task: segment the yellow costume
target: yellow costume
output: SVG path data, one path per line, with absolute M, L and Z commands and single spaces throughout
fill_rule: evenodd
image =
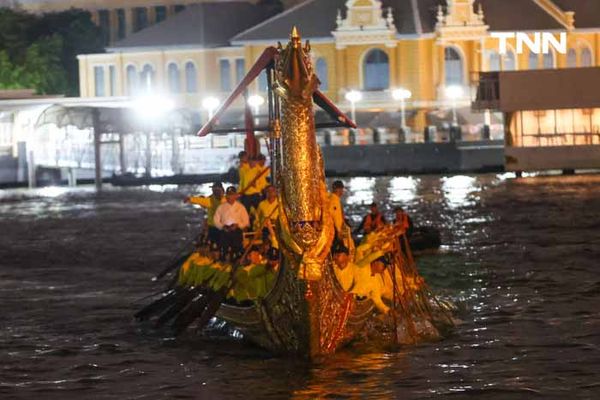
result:
M 214 216 L 217 209 L 220 205 L 226 201 L 224 196 L 218 199 L 212 195 L 207 197 L 201 196 L 195 196 L 189 197 L 189 202 L 192 204 L 198 205 L 206 209 L 207 209 L 207 220 L 208 226 L 214 227 Z
M 343 211 L 341 203 L 341 199 L 334 193 L 330 193 L 329 197 L 330 211 L 334 224 L 336 232 L 338 236 L 342 237 L 343 233 L 344 222 Z
M 259 203 L 257 213 L 257 221 L 256 219 L 257 226 L 264 226 L 263 224 L 266 218 L 269 218 L 273 222 L 277 220 L 279 215 L 279 211 L 278 207 L 280 202 L 276 199 L 272 202 L 265 199 Z
M 350 291 L 351 288 L 354 281 L 355 269 L 357 268 L 355 264 L 349 262 L 344 269 L 339 268 L 338 265 L 334 266 L 334 273 L 337 279 L 344 291 Z
M 251 167 L 248 165 L 244 164 L 240 167 L 239 172 L 240 178 L 239 191 L 246 195 L 251 195 L 261 193 L 257 185 L 260 178 L 254 181 L 255 177 L 263 170 L 258 166 Z
M 259 193 L 262 193 L 266 188 L 269 184 L 268 179 L 267 179 L 270 175 L 270 167 L 265 167 L 257 166 L 258 171 L 256 175 L 261 174 L 257 179 L 255 184 L 254 185 L 257 189 Z

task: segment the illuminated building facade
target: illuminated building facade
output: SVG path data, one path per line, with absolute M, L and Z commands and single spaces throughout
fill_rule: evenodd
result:
M 302 36 L 312 42 L 315 68 L 321 80 L 321 89 L 336 102 L 349 109 L 345 94 L 351 90 L 361 90 L 362 97 L 355 107 L 360 112 L 398 112 L 399 104 L 392 96 L 393 89 L 401 87 L 410 90 L 412 96 L 408 104 L 408 125 L 419 132 L 430 123 L 428 112 L 450 106 L 446 87 L 460 86 L 459 97 L 451 101 L 456 107 L 467 109 L 474 90 L 474 71 L 549 69 L 600 65 L 600 2 L 589 0 L 389 0 L 307 0 L 265 21 L 235 20 L 247 11 L 232 12 L 230 19 L 221 19 L 217 9 L 231 3 L 213 4 L 213 11 L 209 11 L 206 4 L 192 5 L 176 16 L 115 43 L 106 54 L 80 56 L 81 95 L 85 97 L 104 96 L 135 96 L 142 84 L 152 91 L 171 94 L 181 105 L 200 111 L 202 99 L 212 95 L 222 100 L 267 45 L 286 40 L 291 26 L 297 25 Z M 498 54 L 499 42 L 490 33 L 520 30 L 532 34 L 537 31 L 557 33 L 567 32 L 567 54 L 561 54 L 551 49 L 548 54 L 535 54 L 526 48 L 523 54 L 516 54 L 514 40 L 508 41 L 508 52 L 504 55 Z M 226 24 L 237 24 L 235 33 L 228 32 L 212 42 L 206 38 L 210 21 Z M 189 26 L 189 21 L 203 14 L 204 22 Z M 253 87 L 257 93 L 264 91 L 264 78 Z
M 531 71 L 489 72 L 481 74 L 477 96 L 472 105 L 477 108 L 498 110 L 504 113 L 506 129 L 505 168 L 511 171 L 534 171 L 556 169 L 570 170 L 600 168 L 600 93 L 597 89 L 600 83 L 600 68 L 596 67 Z

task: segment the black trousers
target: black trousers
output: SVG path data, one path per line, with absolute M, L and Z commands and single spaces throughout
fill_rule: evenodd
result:
M 230 231 L 222 230 L 220 232 L 220 241 L 221 255 L 224 256 L 231 253 L 235 257 L 239 256 L 243 251 L 243 233 L 241 229 L 238 228 Z
M 251 207 L 252 208 L 258 209 L 258 206 L 262 198 L 260 193 L 255 193 L 257 194 L 245 195 L 241 196 L 240 202 L 244 205 L 249 214 L 250 214 Z
M 217 228 L 213 226 L 208 226 L 207 239 L 208 243 L 212 245 L 213 243 L 218 245 L 220 241 L 221 231 Z

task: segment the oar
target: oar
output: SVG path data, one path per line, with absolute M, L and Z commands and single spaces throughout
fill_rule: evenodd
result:
M 168 265 L 155 276 L 152 279 L 152 281 L 156 281 L 160 279 L 166 275 L 170 272 L 178 267 L 185 262 L 194 251 L 196 246 L 196 244 L 202 235 L 201 232 L 193 241 L 194 248 L 190 252 L 189 248 L 190 244 L 188 243 L 177 252 L 176 255 Z
M 187 306 L 188 310 L 184 309 L 180 311 L 179 315 L 172 325 L 177 335 L 182 332 L 199 317 L 197 329 L 201 331 L 204 327 L 216 313 L 229 292 L 235 286 L 236 280 L 236 272 L 245 260 L 254 244 L 254 240 L 252 240 L 247 247 L 237 263 L 232 266 L 228 284 L 217 291 L 212 290 L 208 293 L 204 295 L 202 299 L 197 301 L 197 304 Z M 265 224 L 279 207 L 278 204 L 262 222 L 256 232 L 261 232 Z

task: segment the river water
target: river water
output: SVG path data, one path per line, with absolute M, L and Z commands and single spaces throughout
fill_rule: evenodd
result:
M 518 179 L 508 175 L 437 176 L 347 179 L 347 213 L 357 219 L 371 201 L 405 206 L 418 224 L 436 225 L 442 232 L 444 247 L 440 253 L 419 258 L 419 268 L 432 286 L 459 304 L 462 324 L 445 340 L 406 348 L 394 354 L 350 348 L 315 366 L 297 360 L 272 357 L 263 351 L 231 340 L 200 341 L 194 334 L 175 339 L 139 329 L 131 316 L 143 303 L 138 300 L 161 287 L 149 280 L 197 230 L 201 212 L 180 202 L 190 192 L 206 193 L 209 187 L 179 187 L 163 186 L 129 189 L 108 189 L 98 195 L 90 188 L 73 189 L 0 190 L 0 399 L 91 399 L 380 398 L 424 399 L 445 397 L 499 399 L 549 398 L 600 399 L 600 175 L 533 177 Z

